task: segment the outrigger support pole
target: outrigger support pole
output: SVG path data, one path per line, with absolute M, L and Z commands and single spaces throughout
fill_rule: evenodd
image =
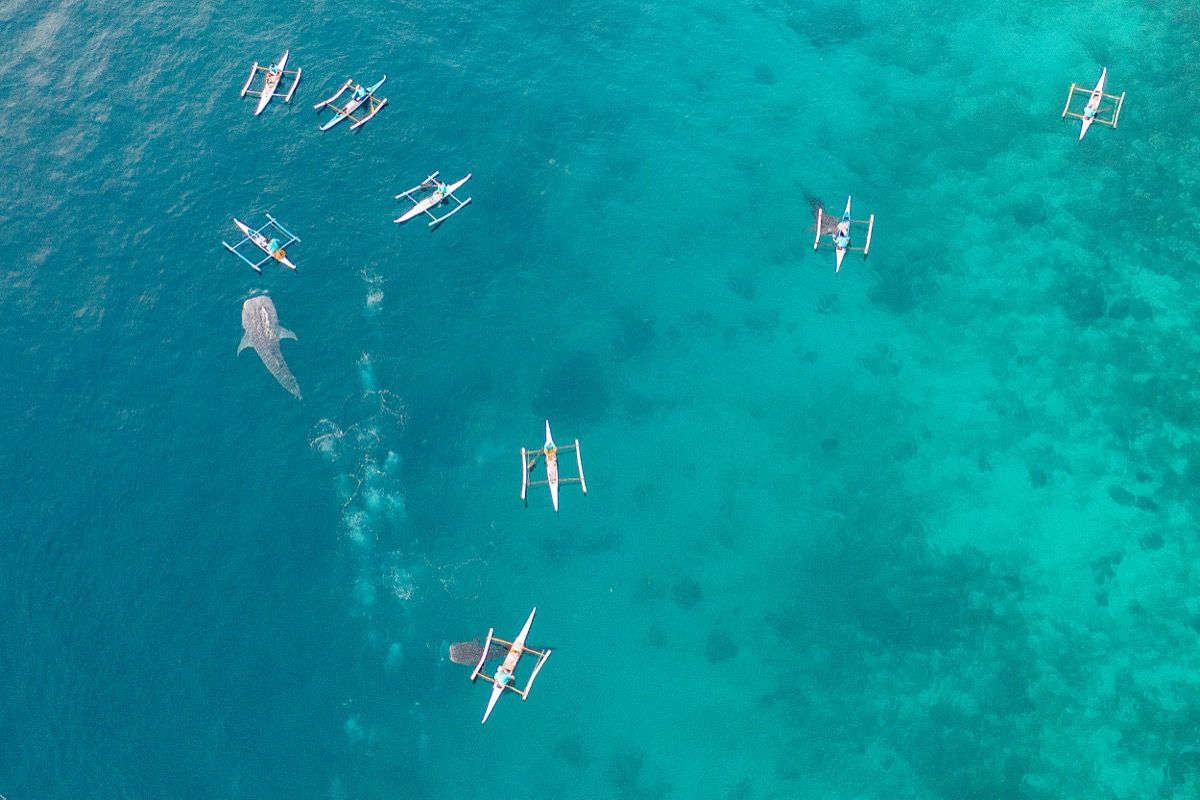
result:
M 527 508 L 528 503 L 527 496 L 527 491 L 529 484 L 529 476 L 530 466 L 526 450 L 523 446 L 521 449 L 522 473 L 522 477 L 521 498 Z
M 534 653 L 538 656 L 539 660 L 526 684 L 525 689 L 521 691 L 522 701 L 526 700 L 533 683 L 542 667 L 548 658 L 552 650 L 540 651 L 533 650 L 526 648 L 526 652 Z
M 481 655 L 480 659 L 473 672 L 470 680 L 473 682 L 480 674 L 482 668 L 487 658 L 491 643 L 493 639 L 494 628 L 490 628 L 486 642 Z
M 269 221 L 274 224 L 277 228 L 295 241 L 301 241 L 299 237 L 295 235 L 279 223 L 274 217 L 267 213 L 266 215 Z M 261 232 L 261 227 L 258 231 Z
M 285 102 L 290 103 L 293 95 L 298 85 L 301 76 L 302 68 L 295 70 L 295 77 L 292 86 L 284 98 Z
M 469 198 L 465 201 L 458 201 L 457 207 L 441 217 L 436 217 L 428 224 L 431 228 L 439 224 L 453 215 L 470 203 L 472 198 Z M 457 197 L 453 199 L 457 201 Z M 431 213 L 430 216 L 434 216 Z
M 258 63 L 254 62 L 248 79 L 240 94 L 241 97 L 245 97 L 254 78 L 258 69 Z
M 1112 126 L 1115 130 L 1122 108 L 1126 93 L 1124 91 L 1116 103 L 1116 108 L 1112 122 Z M 1116 98 L 1110 95 L 1110 97 Z
M 1067 100 L 1062 113 L 1062 118 L 1065 119 L 1068 113 L 1071 101 L 1078 85 L 1073 82 L 1069 91 Z
M 588 494 L 585 481 L 581 458 L 580 448 L 578 438 L 575 441 L 575 452 L 577 460 L 578 473 L 582 491 L 584 495 Z

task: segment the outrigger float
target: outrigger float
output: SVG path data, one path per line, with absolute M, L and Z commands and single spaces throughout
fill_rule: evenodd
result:
M 873 213 L 866 219 L 851 219 L 851 197 L 848 197 L 844 212 L 839 220 L 824 214 L 823 207 L 817 207 L 816 230 L 813 247 L 815 252 L 822 244 L 835 248 L 835 274 L 839 272 L 845 255 L 848 251 L 862 251 L 864 259 L 869 255 L 875 218 Z M 865 244 L 861 247 L 851 246 L 851 231 L 853 225 L 866 225 Z M 829 235 L 829 242 L 822 242 L 822 235 Z
M 259 66 L 258 62 L 254 62 L 249 76 L 240 94 L 243 98 L 248 94 L 260 97 L 254 115 L 259 116 L 273 97 L 283 97 L 285 102 L 290 103 L 301 76 L 301 69 L 287 70 L 285 68 L 290 53 L 286 49 L 279 60 L 268 67 Z M 261 71 L 266 75 L 262 90 L 253 90 L 249 88 L 256 76 Z M 293 76 L 290 88 L 285 92 L 275 91 L 285 76 Z
M 345 91 L 352 90 L 351 97 L 343 106 L 332 106 L 335 112 L 335 116 L 319 128 L 322 132 L 328 130 L 347 118 L 354 120 L 349 129 L 355 130 L 367 122 L 388 102 L 386 98 L 376 98 L 374 94 L 386 80 L 386 74 L 379 81 L 369 88 L 365 88 L 360 84 L 354 83 L 352 79 L 348 79 L 333 96 L 313 106 L 318 111 L 333 104 Z M 360 119 L 352 114 L 366 102 L 368 114 Z
M 532 449 L 521 448 L 522 476 L 521 498 L 528 506 L 527 493 L 530 487 L 545 485 L 549 487 L 555 513 L 559 511 L 559 485 L 569 483 L 579 483 L 584 495 L 588 494 L 582 464 L 578 438 L 573 444 L 560 447 L 556 445 L 552 438 L 550 424 L 546 420 L 545 429 L 545 444 L 540 448 Z M 560 478 L 558 467 L 558 452 L 574 450 L 578 472 L 578 477 Z M 546 480 L 530 481 L 530 475 L 541 458 L 545 458 L 546 470 Z
M 397 200 L 407 198 L 414 206 L 394 221 L 396 223 L 403 223 L 423 213 L 432 218 L 428 225 L 432 229 L 470 203 L 472 198 L 461 200 L 453 193 L 468 182 L 472 176 L 470 173 L 453 184 L 448 184 L 437 179 L 439 172 L 435 172 L 427 177 L 422 183 L 396 196 Z M 456 207 L 439 217 L 430 210 L 449 201 L 456 203 Z M 413 194 L 424 189 L 431 189 L 431 193 L 418 200 Z
M 261 274 L 262 265 L 273 259 L 294 271 L 298 267 L 287 258 L 285 247 L 301 240 L 285 228 L 269 214 L 266 214 L 268 222 L 257 229 L 252 229 L 235 217 L 233 222 L 243 234 L 244 238 L 233 245 L 222 241 L 225 248 L 236 255 L 254 269 Z M 255 262 L 247 257 L 241 250 L 246 244 L 252 244 L 266 256 Z M 269 240 L 264 231 L 270 232 Z
M 1125 96 L 1124 91 L 1120 96 L 1104 93 L 1107 70 L 1105 66 L 1095 87 L 1090 91 L 1072 82 L 1062 114 L 1062 119 L 1074 118 L 1082 120 L 1079 138 L 1080 142 L 1093 122 L 1116 129 Z M 1076 93 L 1088 95 L 1088 99 L 1081 113 L 1069 110 Z M 1101 105 L 1104 100 L 1113 101 L 1102 110 Z
M 536 677 L 552 651 L 535 649 L 526 646 L 525 642 L 536 613 L 536 606 L 531 612 L 520 633 L 514 641 L 507 641 L 494 636 L 494 628 L 490 628 L 481 654 L 471 676 L 471 681 L 482 678 L 492 684 L 492 692 L 481 723 L 486 722 L 498 700 L 506 689 L 516 692 L 522 699 L 526 700 Z M 522 656 L 528 653 L 536 657 L 537 661 L 523 689 L 515 685 L 515 671 Z M 508 648 L 503 661 L 492 677 L 482 671 L 485 663 L 488 659 L 493 643 Z

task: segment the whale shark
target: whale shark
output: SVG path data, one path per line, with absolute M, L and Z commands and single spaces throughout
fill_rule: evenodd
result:
M 826 210 L 822 215 L 821 234 L 827 234 L 832 235 L 836 233 L 838 224 L 840 220 L 840 216 L 831 214 Z M 810 208 L 814 223 L 814 229 L 819 210 L 823 210 L 823 204 L 821 200 L 805 190 L 804 197 Z
M 280 384 L 298 399 L 302 399 L 298 383 L 286 365 L 280 350 L 279 342 L 284 338 L 297 340 L 297 336 L 292 332 L 280 326 L 275 306 L 269 297 L 262 295 L 248 298 L 242 306 L 242 325 L 245 332 L 236 352 L 240 354 L 244 349 L 251 347 L 256 351 L 267 368 Z

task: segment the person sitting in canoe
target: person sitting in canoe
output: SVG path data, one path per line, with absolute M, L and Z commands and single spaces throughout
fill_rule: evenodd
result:
M 280 241 L 276 238 L 272 238 L 267 244 L 267 250 L 274 255 L 279 251 L 280 247 Z
M 849 230 L 850 226 L 848 221 L 844 220 L 838 223 L 837 228 L 833 236 L 833 240 L 836 247 L 840 249 L 844 249 L 850 245 L 850 241 Z
M 1098 110 L 1098 105 L 1095 107 L 1089 105 L 1085 107 L 1083 114 L 1083 120 L 1091 122 L 1094 118 Z
M 359 84 L 356 84 L 351 100 L 355 102 L 360 102 L 367 97 L 367 91 Z
M 558 448 L 556 447 L 544 448 L 533 453 L 531 458 L 527 465 L 527 469 L 531 471 L 535 468 L 539 460 L 542 456 L 546 456 L 549 459 L 555 457 Z

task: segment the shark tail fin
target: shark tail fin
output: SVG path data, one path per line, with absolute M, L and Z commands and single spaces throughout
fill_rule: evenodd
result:
M 250 338 L 249 334 L 245 334 L 242 339 L 238 347 L 237 352 L 238 356 L 245 349 L 253 346 Z
M 279 327 L 278 331 L 278 335 L 280 340 L 285 339 L 299 340 L 295 333 L 283 327 Z

